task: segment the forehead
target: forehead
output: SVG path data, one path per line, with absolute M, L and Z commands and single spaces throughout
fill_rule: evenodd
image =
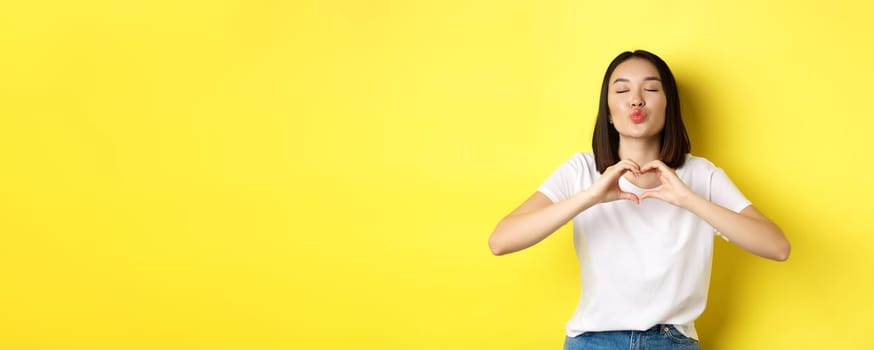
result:
M 613 82 L 617 79 L 625 79 L 633 81 L 638 80 L 644 80 L 645 78 L 652 77 L 660 78 L 660 74 L 654 64 L 645 59 L 639 58 L 631 58 L 619 64 L 614 70 L 611 75 L 610 81 Z

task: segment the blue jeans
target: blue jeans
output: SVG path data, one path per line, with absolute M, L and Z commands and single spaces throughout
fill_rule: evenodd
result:
M 636 350 L 640 349 L 655 350 L 667 350 L 671 349 L 684 350 L 700 350 L 698 341 L 682 334 L 673 325 L 657 325 L 645 331 L 621 331 L 587 332 L 575 337 L 566 337 L 563 350 L 603 350 L 624 349 Z

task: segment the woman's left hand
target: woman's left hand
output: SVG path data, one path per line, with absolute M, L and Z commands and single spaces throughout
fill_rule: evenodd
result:
M 646 192 L 640 195 L 641 201 L 647 198 L 655 198 L 669 203 L 682 208 L 689 198 L 695 195 L 676 174 L 675 171 L 659 160 L 655 160 L 643 165 L 640 169 L 640 173 L 655 172 L 658 176 L 662 186 L 659 190 Z

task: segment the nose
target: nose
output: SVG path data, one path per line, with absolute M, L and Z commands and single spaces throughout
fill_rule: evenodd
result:
M 634 94 L 631 99 L 630 103 L 632 107 L 643 107 L 645 104 L 645 102 L 640 94 Z

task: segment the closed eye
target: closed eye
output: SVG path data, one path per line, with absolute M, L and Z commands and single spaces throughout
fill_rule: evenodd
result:
M 616 93 L 625 93 L 629 91 L 630 90 L 623 90 L 619 91 L 616 91 Z
M 655 92 L 660 91 L 657 89 L 644 89 L 646 90 L 644 91 Z

